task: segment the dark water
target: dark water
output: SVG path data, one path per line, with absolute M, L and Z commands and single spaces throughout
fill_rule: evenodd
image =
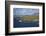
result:
M 19 22 L 17 21 L 19 20 L 14 19 L 14 28 L 25 27 L 39 27 L 39 21 L 33 22 L 33 21 L 29 23 Z

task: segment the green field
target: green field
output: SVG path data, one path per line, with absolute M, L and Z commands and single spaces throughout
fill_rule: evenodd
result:
M 31 21 L 36 19 L 39 20 L 39 16 L 25 16 L 21 17 L 21 20 L 24 21 Z

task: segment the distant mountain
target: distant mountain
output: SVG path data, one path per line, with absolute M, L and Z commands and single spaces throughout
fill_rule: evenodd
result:
M 33 16 L 38 16 L 40 14 L 38 13 L 34 13 Z
M 15 15 L 15 17 L 19 17 L 26 16 L 38 16 L 39 14 L 40 13 L 35 13 L 31 15 Z

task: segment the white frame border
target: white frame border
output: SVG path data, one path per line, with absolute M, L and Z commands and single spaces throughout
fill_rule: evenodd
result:
M 30 5 L 32 6 L 20 5 L 10 5 L 10 32 L 21 32 L 32 31 L 40 31 L 41 30 L 42 32 L 42 26 L 43 28 L 42 23 L 42 19 L 43 21 L 42 16 L 42 6 L 34 6 Z M 38 9 L 39 7 L 39 27 L 34 27 L 22 28 L 13 28 L 13 8 L 31 8 Z

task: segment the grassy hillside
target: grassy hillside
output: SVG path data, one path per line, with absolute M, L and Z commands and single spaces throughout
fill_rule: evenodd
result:
M 31 21 L 37 19 L 38 21 L 39 17 L 40 16 L 24 16 L 20 18 L 22 19 L 20 20 L 25 21 Z

